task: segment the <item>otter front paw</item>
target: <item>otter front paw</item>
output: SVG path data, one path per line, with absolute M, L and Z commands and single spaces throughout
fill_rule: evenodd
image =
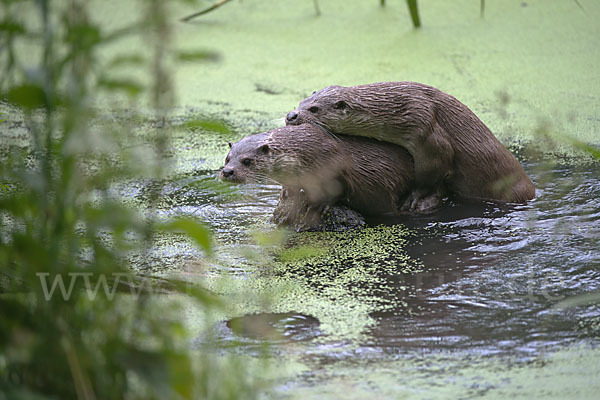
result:
M 442 201 L 442 195 L 438 193 L 425 193 L 421 191 L 413 191 L 407 198 L 403 204 L 400 210 L 405 211 L 422 213 L 431 211 L 437 208 L 441 205 Z
M 416 208 L 419 200 L 423 197 L 420 191 L 412 191 L 408 196 L 404 202 L 400 209 L 402 211 L 414 211 Z
M 436 193 L 428 196 L 417 201 L 416 207 L 414 211 L 421 213 L 425 213 L 430 212 L 440 207 L 442 203 L 442 196 Z

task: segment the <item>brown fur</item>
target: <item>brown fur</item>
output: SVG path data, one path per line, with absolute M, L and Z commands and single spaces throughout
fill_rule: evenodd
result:
M 404 198 L 409 194 L 413 184 L 414 170 L 411 156 L 404 148 L 364 138 L 354 137 L 331 137 L 312 123 L 285 127 L 247 137 L 232 145 L 226 160 L 226 164 L 220 175 L 221 179 L 239 183 L 263 181 L 270 179 L 282 184 L 290 193 L 303 192 L 310 206 L 320 211 L 335 204 L 345 205 L 367 216 L 378 216 L 398 212 Z
M 427 196 L 439 197 L 439 188 L 445 184 L 450 192 L 464 198 L 475 198 L 516 202 L 524 202 L 534 197 L 536 189 L 518 161 L 469 108 L 453 97 L 433 87 L 413 82 L 382 82 L 352 87 L 328 86 L 302 101 L 297 109 L 289 113 L 286 119 L 287 124 L 316 123 L 331 132 L 370 137 L 405 147 L 414 159 L 416 187 L 409 200 L 408 208 L 413 208 Z

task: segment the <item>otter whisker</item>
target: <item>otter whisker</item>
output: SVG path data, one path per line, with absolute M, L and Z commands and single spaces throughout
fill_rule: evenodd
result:
M 271 184 L 279 185 L 283 185 L 281 183 L 277 181 L 270 177 L 265 177 L 265 183 L 267 183 L 267 182 Z
M 324 133 L 338 141 L 341 140 L 335 134 L 324 126 L 319 123 L 315 122 L 315 125 L 321 129 Z
M 257 173 L 255 177 L 255 181 L 258 183 L 265 184 L 275 184 L 279 185 L 281 184 L 271 177 L 265 174 L 261 173 Z
M 264 172 L 255 171 L 255 174 L 252 179 L 252 182 L 256 183 L 265 184 L 272 184 L 281 185 L 281 183 L 276 180 L 272 177 L 266 173 Z

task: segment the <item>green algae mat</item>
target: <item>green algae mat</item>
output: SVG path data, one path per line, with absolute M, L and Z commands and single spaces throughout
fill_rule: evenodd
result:
M 351 85 L 382 81 L 412 80 L 432 85 L 453 95 L 473 109 L 501 140 L 506 144 L 536 142 L 535 135 L 540 129 L 568 135 L 588 143 L 598 143 L 600 77 L 596 71 L 600 61 L 597 39 L 600 35 L 600 6 L 597 2 L 564 0 L 487 2 L 484 17 L 480 17 L 480 3 L 472 0 L 447 1 L 439 0 L 419 3 L 423 28 L 413 30 L 405 1 L 388 1 L 383 8 L 375 1 L 352 2 L 333 0 L 321 3 L 321 16 L 316 16 L 311 1 L 250 1 L 230 2 L 208 14 L 178 25 L 172 33 L 182 51 L 204 51 L 213 62 L 202 64 L 190 62 L 173 70 L 179 105 L 178 115 L 193 117 L 199 113 L 216 116 L 233 124 L 239 137 L 282 125 L 284 115 L 313 91 L 332 84 Z M 124 20 L 135 18 L 134 2 L 98 1 L 98 15 L 108 27 L 119 27 Z M 143 54 L 147 45 L 131 40 L 109 49 L 108 54 Z M 193 7 L 178 6 L 173 15 L 183 17 L 201 8 L 205 2 Z M 212 169 L 221 167 L 215 157 L 209 163 Z M 226 150 L 224 146 L 220 151 L 224 157 Z

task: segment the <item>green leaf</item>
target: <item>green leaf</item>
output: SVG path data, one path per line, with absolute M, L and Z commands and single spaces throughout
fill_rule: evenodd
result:
M 176 53 L 176 57 L 178 61 L 195 62 L 204 62 L 208 61 L 213 62 L 220 60 L 220 54 L 212 51 L 207 51 L 199 50 L 197 51 L 180 51 Z
M 66 36 L 66 41 L 73 44 L 76 47 L 77 51 L 87 51 L 101 42 L 101 35 L 100 30 L 98 27 L 88 24 L 80 24 L 78 25 L 71 26 Z
M 197 245 L 198 245 L 210 255 L 212 252 L 212 235 L 209 229 L 202 224 L 192 219 L 186 218 L 180 218 L 168 223 L 160 225 L 159 229 L 166 232 L 184 233 L 189 237 L 194 240 Z
M 111 79 L 103 78 L 99 80 L 98 85 L 110 91 L 122 91 L 131 97 L 135 97 L 141 93 L 143 89 L 143 85 L 131 80 L 119 79 Z
M 156 393 L 158 398 L 168 398 L 171 390 L 168 384 L 169 372 L 168 363 L 164 354 L 157 351 L 151 351 L 140 349 L 131 346 L 118 352 L 116 351 L 119 362 L 128 370 L 133 372 L 145 383 L 152 387 Z
M 600 149 L 577 139 L 567 136 L 567 141 L 576 148 L 589 154 L 593 157 L 597 159 L 600 159 Z
M 130 55 L 120 55 L 115 57 L 107 64 L 106 68 L 113 68 L 125 65 L 144 65 L 145 61 L 144 57 L 139 54 L 132 54 Z
M 215 293 L 197 283 L 190 281 L 185 281 L 169 278 L 161 277 L 163 278 L 152 277 L 155 279 L 159 279 L 167 284 L 169 289 L 174 290 L 179 293 L 191 296 L 206 306 L 213 306 L 223 308 L 224 304 L 221 298 Z
M 24 27 L 20 24 L 19 24 L 12 21 L 4 20 L 0 22 L 0 32 L 1 32 L 16 34 L 14 33 L 23 34 L 26 32 Z
M 190 358 L 187 354 L 177 353 L 171 353 L 167 355 L 167 362 L 169 373 L 171 388 L 184 399 L 191 399 L 193 398 L 195 379 Z
M 219 133 L 223 134 L 227 134 L 231 133 L 231 130 L 227 124 L 222 121 L 217 120 L 205 119 L 189 120 L 179 126 L 191 129 L 197 129 L 199 128 L 205 130 Z
M 45 106 L 47 103 L 47 98 L 43 89 L 39 86 L 31 84 L 24 84 L 10 89 L 6 95 L 7 101 L 15 105 L 16 106 L 31 110 Z
M 112 42 L 117 41 L 127 36 L 135 34 L 147 28 L 147 24 L 143 22 L 136 22 L 134 24 L 120 28 L 110 33 L 103 35 L 102 41 L 104 44 Z

